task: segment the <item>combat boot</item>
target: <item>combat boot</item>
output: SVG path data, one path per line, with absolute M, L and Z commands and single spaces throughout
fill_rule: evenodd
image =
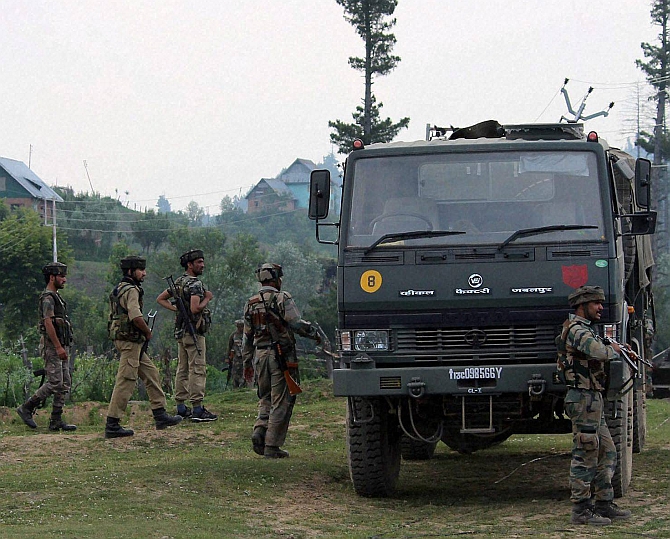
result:
M 62 409 L 54 408 L 52 412 L 48 429 L 51 431 L 57 431 L 61 430 L 66 431 L 74 431 L 78 428 L 74 425 L 66 424 L 62 419 Z
M 288 458 L 290 453 L 276 446 L 268 446 L 266 445 L 264 449 L 264 457 L 269 459 L 273 459 Z
M 170 416 L 163 407 L 158 409 L 152 410 L 157 430 L 163 430 L 170 426 L 176 425 L 182 421 L 182 415 Z
M 133 436 L 135 432 L 131 429 L 126 429 L 122 427 L 119 423 L 119 418 L 108 417 L 107 418 L 105 430 L 105 438 L 113 438 Z
M 607 525 L 611 524 L 611 519 L 599 514 L 590 503 L 590 501 L 585 501 L 574 504 L 572 511 L 571 520 L 572 524 Z
M 255 427 L 251 438 L 253 450 L 256 454 L 260 455 L 264 455 L 265 445 L 265 438 L 267 429 L 263 427 L 259 426 Z
M 17 414 L 18 414 L 26 425 L 33 429 L 37 429 L 37 425 L 32 417 L 40 403 L 40 399 L 33 395 L 30 399 L 16 409 Z
M 618 519 L 623 520 L 627 519 L 631 517 L 631 511 L 619 508 L 614 502 L 610 501 L 596 501 L 595 506 L 595 511 L 603 517 L 607 517 L 613 521 Z

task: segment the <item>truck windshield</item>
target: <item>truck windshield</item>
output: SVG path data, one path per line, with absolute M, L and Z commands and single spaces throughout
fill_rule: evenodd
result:
M 430 245 L 501 244 L 517 231 L 561 225 L 586 225 L 571 227 L 557 227 L 542 234 L 522 235 L 514 239 L 514 243 L 570 241 L 597 241 L 603 237 L 603 218 L 595 154 L 589 152 L 541 151 L 535 152 L 502 152 L 374 157 L 356 160 L 353 164 L 353 191 L 349 202 L 350 216 L 345 245 L 353 247 L 369 247 L 385 235 L 398 234 L 399 241 L 383 241 L 377 248 L 386 248 L 399 245 Z M 402 232 L 445 231 L 453 234 L 409 235 L 401 236 Z

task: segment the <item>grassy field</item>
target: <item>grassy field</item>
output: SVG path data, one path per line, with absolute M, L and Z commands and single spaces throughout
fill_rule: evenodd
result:
M 459 455 L 440 443 L 432 461 L 402 463 L 398 494 L 392 499 L 365 499 L 355 495 L 348 476 L 344 431 L 345 400 L 333 398 L 327 381 L 304 383 L 305 392 L 299 398 L 285 448 L 291 452 L 291 458 L 272 462 L 252 453 L 249 439 L 255 412 L 255 396 L 251 390 L 230 391 L 207 399 L 207 407 L 220 414 L 217 422 L 203 425 L 188 423 L 163 431 L 154 430 L 147 403 L 133 403 L 125 423 L 137 431 L 133 438 L 106 440 L 102 435 L 106 405 L 92 402 L 66 407 L 66 417 L 80 425 L 75 434 L 47 433 L 48 411 L 38 412 L 38 431 L 29 431 L 12 410 L 0 408 L 0 538 L 20 539 L 61 537 L 70 538 L 202 539 L 207 538 L 332 538 L 507 537 L 571 538 L 594 537 L 623 538 L 670 538 L 670 400 L 653 400 L 648 403 L 648 440 L 644 452 L 634 455 L 634 479 L 629 493 L 619 503 L 634 512 L 633 520 L 600 528 L 569 525 L 568 477 L 570 436 L 514 436 L 500 446 L 470 455 Z

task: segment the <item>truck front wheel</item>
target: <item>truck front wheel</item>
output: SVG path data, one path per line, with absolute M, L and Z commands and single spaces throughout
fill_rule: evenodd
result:
M 396 416 L 392 414 L 385 399 L 373 398 L 352 397 L 348 399 L 346 428 L 347 432 L 347 450 L 350 475 L 356 492 L 360 495 L 370 497 L 387 497 L 395 492 L 400 467 L 401 453 L 401 433 Z

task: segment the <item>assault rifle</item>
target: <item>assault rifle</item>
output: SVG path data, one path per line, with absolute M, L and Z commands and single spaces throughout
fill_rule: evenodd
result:
M 154 325 L 157 312 L 156 310 L 152 311 L 150 310 L 147 316 L 148 317 L 147 324 L 151 332 L 153 332 Z M 139 357 L 141 361 L 142 356 L 146 353 L 148 349 L 149 341 L 145 340 L 141 349 Z
M 199 355 L 202 355 L 198 344 L 196 332 L 189 314 L 189 312 L 185 305 L 181 296 L 177 294 L 177 290 L 172 275 L 171 275 L 164 278 L 167 282 L 172 298 L 173 303 L 177 306 L 178 312 L 181 316 L 183 318 L 186 329 L 193 339 L 195 347 Z
M 234 352 L 231 350 L 228 356 L 228 362 L 227 360 L 228 365 L 223 367 L 221 371 L 226 371 L 227 369 L 227 376 L 224 388 L 224 390 L 227 390 L 230 381 L 232 376 L 232 372 Z
M 267 315 L 266 322 L 268 322 L 267 327 L 270 333 L 271 339 L 271 345 L 274 351 L 280 368 L 286 381 L 290 395 L 294 396 L 302 392 L 302 390 L 297 382 L 290 375 L 288 362 L 280 343 L 279 338 L 277 325 L 279 325 L 279 329 L 285 329 L 286 323 L 277 311 L 271 311 L 264 297 L 262 292 L 259 292 L 262 301 Z
M 639 372 L 639 368 L 636 362 L 640 362 L 649 367 L 653 369 L 653 366 L 649 360 L 645 359 L 640 356 L 627 345 L 624 345 L 613 340 L 608 338 L 603 339 L 604 344 L 610 344 L 615 343 L 619 345 L 622 357 L 629 366 L 636 374 Z

